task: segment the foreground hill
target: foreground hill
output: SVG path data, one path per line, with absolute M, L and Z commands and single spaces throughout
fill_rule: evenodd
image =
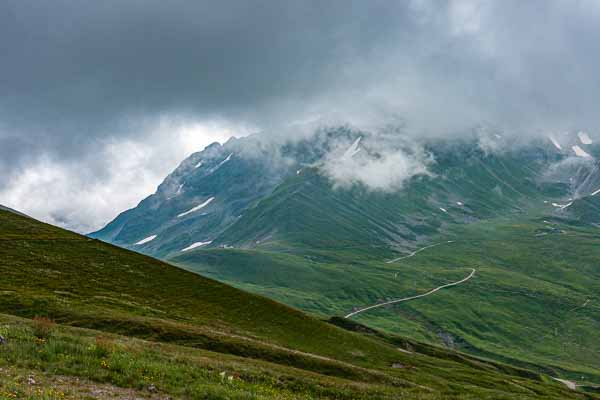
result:
M 0 334 L 8 341 L 0 347 L 0 364 L 6 373 L 0 378 L 3 396 L 37 398 L 83 397 L 87 393 L 109 393 L 115 397 L 173 395 L 188 398 L 353 398 L 421 398 L 581 398 L 564 386 L 543 375 L 376 333 L 361 334 L 348 331 L 262 297 L 250 294 L 182 270 L 156 260 L 4 211 L 0 211 Z M 43 316 L 58 322 L 58 327 L 45 319 L 27 320 L 36 316 Z

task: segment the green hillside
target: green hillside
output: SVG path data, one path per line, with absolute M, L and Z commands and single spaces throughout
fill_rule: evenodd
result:
M 193 251 L 172 260 L 191 270 L 270 297 L 318 315 L 344 315 L 357 308 L 426 292 L 435 287 L 462 279 L 474 268 L 478 271 L 473 279 L 464 284 L 415 301 L 380 308 L 352 317 L 366 325 L 421 340 L 583 381 L 600 382 L 600 313 L 599 304 L 600 276 L 598 268 L 600 234 L 597 229 L 570 223 L 565 220 L 519 213 L 516 217 L 502 217 L 466 225 L 455 226 L 442 236 L 433 236 L 430 242 L 440 245 L 394 263 L 384 262 L 398 256 L 385 247 L 369 246 L 353 246 L 324 249 L 289 248 L 285 251 L 221 249 Z
M 596 194 L 595 196 L 588 196 L 578 199 L 574 200 L 572 205 L 567 209 L 568 213 L 578 220 L 585 224 L 593 224 L 597 226 L 600 222 L 600 195 Z
M 597 168 L 587 160 L 561 164 L 563 157 L 545 143 L 539 143 L 487 153 L 471 141 L 453 141 L 429 144 L 436 161 L 429 176 L 415 176 L 400 190 L 390 192 L 368 190 L 362 185 L 339 189 L 316 167 L 306 167 L 284 181 L 205 248 L 176 253 L 168 260 L 189 270 L 274 299 L 322 317 L 347 315 L 358 308 L 425 293 L 443 284 L 459 281 L 476 268 L 476 276 L 467 283 L 416 301 L 376 309 L 352 317 L 368 326 L 446 347 L 533 368 L 580 381 L 600 382 L 600 342 L 596 333 L 600 327 L 597 299 L 600 280 L 596 266 L 600 256 L 597 228 L 589 226 L 598 218 L 593 196 L 583 197 L 566 208 L 575 192 L 586 193 L 596 188 Z M 385 262 L 433 244 L 442 244 L 395 263 Z
M 0 398 L 82 398 L 101 389 L 117 398 L 167 395 L 184 398 L 223 399 L 320 398 L 351 399 L 528 398 L 576 398 L 575 393 L 546 376 L 386 335 L 354 333 L 259 296 L 249 294 L 147 257 L 69 232 L 5 211 L 0 212 L 0 333 L 7 341 L 0 349 Z
M 431 171 L 432 176 L 416 176 L 407 182 L 402 190 L 390 191 L 372 191 L 358 184 L 350 188 L 335 188 L 333 182 L 326 178 L 318 168 L 304 168 L 282 182 L 270 195 L 265 197 L 254 207 L 246 211 L 238 220 L 212 241 L 211 247 L 228 247 L 279 250 L 291 247 L 331 249 L 349 246 L 380 246 L 401 248 L 414 247 L 420 242 L 428 242 L 433 235 L 445 232 L 452 226 L 500 216 L 518 214 L 534 205 L 543 206 L 545 200 L 565 197 L 568 189 L 561 183 L 542 179 L 549 163 L 557 157 L 540 148 L 527 149 L 535 155 L 523 151 L 509 151 L 499 154 L 486 154 L 470 141 L 435 145 L 436 162 Z M 171 257 L 182 255 L 175 253 Z

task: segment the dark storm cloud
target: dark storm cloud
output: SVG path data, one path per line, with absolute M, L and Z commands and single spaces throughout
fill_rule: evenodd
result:
M 283 123 L 328 115 L 368 124 L 390 116 L 402 119 L 416 134 L 460 132 L 481 122 L 527 132 L 584 127 L 592 131 L 599 128 L 600 58 L 600 7 L 593 1 L 534 0 L 530 1 L 275 1 L 66 1 L 5 0 L 0 3 L 0 186 L 42 158 L 82 170 L 82 182 L 110 184 L 112 173 L 107 169 L 106 149 L 120 140 L 160 146 L 172 140 L 167 128 L 159 135 L 153 127 L 164 117 L 195 121 L 221 120 L 268 130 Z
M 386 30 L 371 24 L 371 18 L 391 18 L 384 3 L 358 8 L 342 2 L 241 2 L 125 1 L 85 2 L 60 0 L 51 2 L 9 0 L 0 4 L 0 47 L 2 54 L 0 69 L 0 120 L 3 126 L 1 136 L 10 136 L 10 146 L 3 146 L 2 156 L 19 143 L 23 153 L 52 152 L 64 158 L 80 157 L 86 146 L 108 136 L 143 135 L 149 118 L 164 114 L 186 115 L 195 118 L 221 117 L 261 122 L 274 119 L 285 104 L 310 101 L 334 80 L 340 69 L 378 41 Z M 392 22 L 400 24 L 403 15 L 398 13 Z
M 203 117 L 218 116 L 263 124 L 270 121 L 295 119 L 290 113 L 312 107 L 326 111 L 332 103 L 360 101 L 366 96 L 373 102 L 380 100 L 393 106 L 412 101 L 416 109 L 436 106 L 437 99 L 458 101 L 466 109 L 473 107 L 478 117 L 499 115 L 520 119 L 542 119 L 557 111 L 575 117 L 590 110 L 598 89 L 598 8 L 590 2 L 506 2 L 270 1 L 114 1 L 88 2 L 60 0 L 49 2 L 9 0 L 0 4 L 0 48 L 2 52 L 0 114 L 6 130 L 37 137 L 35 142 L 70 153 L 82 147 L 77 137 L 114 134 L 134 134 L 130 122 L 158 114 L 173 113 Z
M 343 3 L 307 2 L 213 2 L 113 1 L 84 3 L 77 1 L 32 2 L 19 0 L 3 2 L 0 14 L 0 45 L 2 49 L 2 107 L 4 121 L 16 125 L 30 125 L 37 130 L 56 131 L 90 131 L 116 129 L 112 124 L 119 117 L 134 117 L 159 112 L 188 112 L 201 115 L 212 114 L 243 113 L 290 96 L 312 96 L 339 72 L 339 68 L 377 41 L 386 29 L 372 29 L 365 9 L 355 9 Z M 373 4 L 371 11 L 377 17 L 385 16 L 384 7 Z M 403 21 L 399 13 L 395 22 Z

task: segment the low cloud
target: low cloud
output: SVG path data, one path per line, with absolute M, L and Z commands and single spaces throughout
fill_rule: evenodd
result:
M 142 199 L 155 191 L 158 185 L 185 157 L 215 141 L 224 142 L 232 133 L 228 128 L 218 123 L 200 124 L 182 120 L 165 119 L 149 130 L 144 140 L 122 139 L 113 139 L 96 142 L 95 150 L 76 158 L 64 159 L 53 157 L 49 154 L 34 158 L 13 172 L 0 188 L 0 203 L 18 210 L 38 219 L 82 233 L 86 233 L 99 229 L 121 212 L 136 205 Z M 170 140 L 162 141 L 167 131 Z
M 331 179 L 335 187 L 347 188 L 359 184 L 376 191 L 393 191 L 401 189 L 406 181 L 416 175 L 429 174 L 428 167 L 433 161 L 431 155 L 427 154 L 419 144 L 395 132 L 389 133 L 368 133 L 356 136 L 352 139 L 346 138 L 337 139 L 330 145 L 331 149 L 325 156 L 320 167 L 324 174 Z

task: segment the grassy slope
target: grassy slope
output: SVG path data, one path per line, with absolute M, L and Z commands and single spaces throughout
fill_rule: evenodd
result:
M 576 218 L 587 223 L 596 224 L 597 226 L 600 222 L 600 195 L 597 194 L 596 196 L 588 196 L 575 200 L 572 205 L 568 207 L 567 212 L 572 215 Z
M 477 268 L 478 272 L 473 281 L 422 301 L 372 312 L 357 318 L 364 323 L 385 327 L 391 332 L 410 334 L 399 322 L 407 319 L 417 323 L 423 335 L 439 341 L 439 333 L 451 333 L 459 348 L 478 354 L 494 355 L 501 359 L 512 358 L 546 366 L 551 371 L 560 371 L 574 379 L 600 381 L 600 315 L 599 309 L 600 272 L 596 266 L 600 255 L 597 245 L 600 235 L 595 229 L 558 224 L 563 233 L 552 233 L 542 221 L 521 221 L 502 220 L 467 227 L 457 234 L 458 241 L 446 247 L 422 253 L 397 265 L 401 272 L 411 269 L 435 277 L 440 270 L 467 267 Z M 406 294 L 413 279 L 405 274 L 407 284 L 403 285 Z
M 400 343 L 350 332 L 307 316 L 295 310 L 258 296 L 251 295 L 147 257 L 49 226 L 11 213 L 0 211 L 0 313 L 1 334 L 10 341 L 0 349 L 0 364 L 17 377 L 32 370 L 50 382 L 55 374 L 77 376 L 118 386 L 140 389 L 150 380 L 167 394 L 195 398 L 370 398 L 516 398 L 568 398 L 573 395 L 558 384 L 532 373 L 439 350 L 436 354 L 402 352 L 396 349 Z M 21 316 L 48 315 L 61 324 L 46 341 L 35 341 L 29 322 L 5 314 Z M 230 387 L 223 383 L 217 371 L 241 378 Z M 15 383 L 3 376 L 1 385 L 13 391 Z M 74 329 L 68 325 L 91 328 L 95 331 Z M 109 339 L 100 339 L 103 349 L 98 350 L 98 335 Z M 399 363 L 407 368 L 391 368 L 392 363 Z M 52 398 L 47 396 L 33 394 L 31 398 Z M 132 337 L 151 340 L 156 344 L 140 341 Z
M 380 248 L 350 248 L 331 251 L 297 251 L 293 254 L 272 253 L 260 251 L 222 250 L 196 251 L 176 259 L 189 269 L 274 298 L 292 305 L 320 315 L 343 315 L 356 307 L 421 293 L 445 283 L 462 279 L 473 267 L 478 270 L 475 278 L 465 284 L 416 301 L 378 309 L 353 317 L 364 324 L 433 343 L 444 343 L 466 351 L 524 365 L 537 364 L 550 374 L 600 382 L 600 319 L 599 306 L 600 272 L 596 266 L 600 255 L 597 245 L 600 235 L 596 229 L 555 222 L 560 234 L 541 219 L 526 214 L 455 227 L 448 236 L 433 238 L 432 243 L 451 239 L 457 242 L 436 247 L 394 264 L 387 264 L 382 261 L 392 258 L 388 251 Z
M 554 212 L 549 200 L 563 198 L 565 185 L 540 182 L 551 155 L 537 151 L 527 156 L 512 153 L 485 156 L 467 146 L 444 152 L 435 167 L 436 177 L 412 179 L 405 190 L 395 193 L 372 193 L 356 187 L 349 190 L 332 190 L 329 182 L 315 171 L 308 169 L 286 181 L 221 236 L 213 245 L 225 244 L 253 250 L 201 249 L 177 255 L 170 260 L 190 270 L 278 300 L 318 315 L 344 315 L 354 308 L 427 291 L 442 284 L 463 278 L 475 267 L 481 270 L 468 286 L 452 289 L 452 293 L 374 311 L 355 317 L 360 321 L 385 330 L 498 358 L 542 365 L 559 375 L 600 380 L 600 343 L 596 333 L 599 322 L 591 302 L 583 311 L 582 321 L 555 326 L 558 322 L 573 317 L 570 309 L 582 304 L 597 291 L 600 280 L 594 266 L 600 252 L 588 244 L 598 240 L 593 229 L 569 227 L 568 234 L 557 236 L 537 216 Z M 406 249 L 443 241 L 459 239 L 457 243 L 441 246 L 392 266 L 382 261 L 398 256 L 391 250 L 395 246 Z
M 459 146 L 454 150 L 443 151 L 432 171 L 434 175 L 413 177 L 403 190 L 394 192 L 370 191 L 358 186 L 346 189 L 332 188 L 332 183 L 315 168 L 303 168 L 300 173 L 287 179 L 253 208 L 245 212 L 238 221 L 212 242 L 212 248 L 222 245 L 280 251 L 289 248 L 330 250 L 351 246 L 396 246 L 401 247 L 414 246 L 416 242 L 429 240 L 435 234 L 446 231 L 451 225 L 522 212 L 531 204 L 562 195 L 565 188 L 560 185 L 540 183 L 539 179 L 548 164 L 533 157 L 523 157 L 519 154 L 485 155 L 471 147 Z

